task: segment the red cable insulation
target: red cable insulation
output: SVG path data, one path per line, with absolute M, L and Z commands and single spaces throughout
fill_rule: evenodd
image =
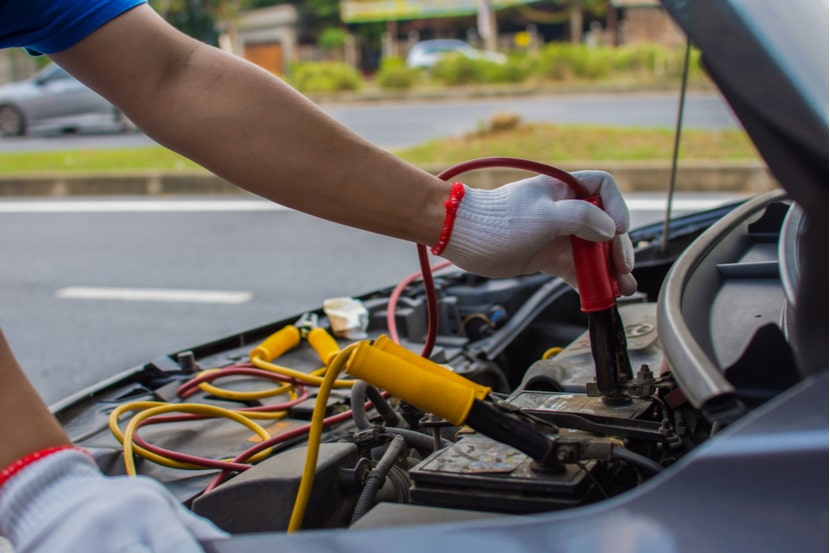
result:
M 235 471 L 247 470 L 252 465 L 235 462 L 223 461 L 170 450 L 150 443 L 141 437 L 136 429 L 133 439 L 135 444 L 155 454 L 185 463 L 224 470 Z M 236 411 L 247 412 L 286 411 L 308 399 L 309 393 L 305 387 L 298 386 L 299 395 L 296 399 L 278 404 L 257 407 L 241 408 Z M 160 415 L 147 418 L 139 423 L 138 428 L 146 425 L 199 420 L 214 417 L 194 414 L 180 414 L 178 415 Z M 228 376 L 212 373 L 200 381 L 208 381 L 213 376 Z M 237 368 L 232 374 L 246 374 L 241 369 Z
M 197 376 L 181 385 L 176 391 L 176 395 L 181 398 L 185 398 L 195 393 L 199 390 L 198 385 L 205 382 L 211 382 L 217 379 L 235 375 L 257 376 L 262 378 L 285 383 L 293 383 L 298 386 L 303 384 L 290 377 L 255 367 L 248 363 L 241 363 L 222 368 L 214 372 Z
M 462 162 L 447 168 L 439 174 L 438 178 L 447 181 L 463 173 L 486 168 L 511 168 L 549 176 L 565 183 L 575 191 L 578 199 L 583 199 L 588 196 L 587 192 L 581 182 L 568 172 L 546 164 L 521 158 L 501 157 L 484 157 Z M 437 299 L 431 275 L 428 252 L 426 246 L 419 244 L 417 247 L 421 271 L 424 277 L 424 286 L 427 297 L 428 329 L 422 356 L 429 359 L 438 333 L 438 312 Z
M 233 462 L 243 462 L 260 451 L 289 440 L 306 434 L 311 428 L 310 423 L 302 426 L 285 432 L 273 437 L 269 440 L 262 441 L 243 452 L 234 459 Z M 352 418 L 352 411 L 351 410 L 328 417 L 323 420 L 323 426 L 327 427 Z M 228 471 L 224 470 L 213 478 L 205 489 L 203 493 L 207 493 L 223 482 L 233 471 Z M 370 408 L 372 402 L 367 402 L 367 408 Z
M 404 290 L 411 284 L 421 277 L 423 273 L 420 271 L 410 275 L 400 282 L 392 291 L 388 302 L 386 315 L 387 321 L 387 328 L 390 339 L 399 344 L 400 342 L 395 316 L 397 305 Z M 452 265 L 450 261 L 446 260 L 432 266 L 430 270 L 433 274 L 439 270 Z

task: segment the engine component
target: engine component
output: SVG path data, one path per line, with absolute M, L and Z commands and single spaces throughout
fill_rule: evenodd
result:
M 596 463 L 561 465 L 558 471 L 543 471 L 533 459 L 511 447 L 479 434 L 468 434 L 450 447 L 437 451 L 411 470 L 409 475 L 415 485 L 411 491 L 412 502 L 416 504 L 509 513 L 527 513 L 547 511 L 580 505 L 587 490 L 585 479 Z
M 525 412 L 546 420 L 562 428 L 577 429 L 602 435 L 610 435 L 627 438 L 652 441 L 663 441 L 667 440 L 666 431 L 658 422 L 639 419 L 653 403 L 649 400 L 635 399 L 628 403 L 617 405 L 610 405 L 596 397 L 581 394 L 529 391 L 521 391 L 511 397 L 511 403 Z
M 593 382 L 596 374 L 589 333 L 585 332 L 582 336 L 556 355 L 536 362 L 527 371 L 519 389 L 540 390 L 585 393 L 588 384 Z M 637 368 L 646 365 L 656 372 L 661 367 L 663 359 L 663 349 L 657 334 L 656 311 L 656 303 L 634 303 L 620 306 L 619 310 L 623 323 L 628 344 L 629 358 L 633 367 Z
M 499 406 L 512 409 L 527 417 L 540 419 L 558 427 L 558 432 L 551 440 L 551 462 L 540 463 L 510 446 L 480 434 L 464 434 L 453 446 L 437 451 L 409 472 L 414 484 L 411 494 L 414 503 L 439 507 L 450 507 L 510 513 L 527 513 L 560 509 L 590 502 L 591 486 L 597 479 L 591 474 L 600 470 L 601 462 L 616 458 L 625 458 L 621 438 L 638 442 L 664 443 L 673 438 L 673 431 L 656 421 L 646 420 L 653 404 L 651 399 L 632 398 L 628 403 L 609 404 L 604 397 L 582 394 L 520 390 L 505 401 L 498 401 Z M 660 466 L 655 463 L 646 465 L 649 475 L 660 471 Z M 637 454 L 631 454 L 631 460 L 643 461 Z
M 232 533 L 283 531 L 287 529 L 291 513 L 303 471 L 307 448 L 303 447 L 289 450 L 279 455 L 269 458 L 198 498 L 193 503 L 193 511 L 211 520 L 221 528 Z M 356 445 L 352 443 L 330 443 L 320 445 L 317 469 L 310 500 L 319 507 L 305 517 L 303 528 L 343 527 L 348 525 L 361 488 L 350 485 L 347 473 L 340 469 L 358 467 L 361 459 Z

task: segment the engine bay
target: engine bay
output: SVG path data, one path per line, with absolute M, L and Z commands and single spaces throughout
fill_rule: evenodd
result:
M 783 191 L 632 230 L 638 293 L 615 302 L 621 334 L 604 336 L 625 350 L 597 356 L 591 316 L 583 312 L 580 296 L 562 280 L 540 274 L 492 280 L 447 267 L 418 273 L 395 286 L 348 298 L 363 309 L 356 332 L 339 335 L 324 304 L 267 325 L 159 357 L 52 407 L 72 441 L 91 453 L 104 474 L 149 477 L 163 484 L 183 505 L 230 533 L 231 538 L 202 544 L 208 553 L 244 553 L 261 550 L 419 553 L 460 547 L 483 551 L 603 551 L 613 549 L 654 552 L 827 550 L 828 429 L 827 318 L 827 58 L 812 39 L 826 37 L 827 2 L 753 3 L 743 0 L 661 2 L 700 53 L 702 64 L 739 119 Z
M 56 413 L 75 443 L 91 451 L 104 473 L 146 475 L 163 483 L 185 505 L 232 534 L 339 528 L 368 528 L 566 511 L 625 495 L 673 468 L 680 460 L 801 380 L 787 332 L 792 303 L 787 289 L 797 285 L 791 251 L 793 209 L 784 194 L 772 193 L 758 199 L 675 220 L 666 239 L 660 224 L 633 231 L 639 292 L 618 302 L 633 374 L 620 380 L 625 398 L 611 400 L 599 391 L 586 318 L 575 291 L 558 278 L 541 275 L 492 280 L 453 269 L 440 269 L 433 275 L 439 326 L 429 360 L 420 356 L 428 329 L 427 297 L 417 274 L 399 286 L 354 298 L 365 310 L 364 338 L 336 337 L 324 308 L 152 361 L 111 385 L 80 396 Z M 418 394 L 433 410 L 422 409 L 388 391 L 345 374 L 325 379 L 326 371 L 341 362 L 354 364 L 354 345 L 395 355 L 425 372 L 440 371 Z M 486 422 L 472 425 L 455 419 L 451 406 L 457 389 L 471 397 L 466 419 Z M 399 377 L 393 367 L 382 367 L 393 390 Z M 679 299 L 668 282 L 684 283 Z

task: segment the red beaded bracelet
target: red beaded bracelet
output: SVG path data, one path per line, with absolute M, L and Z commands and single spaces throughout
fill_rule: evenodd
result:
M 58 446 L 54 446 L 33 452 L 15 461 L 0 471 L 0 488 L 10 479 L 19 472 L 28 466 L 54 453 L 65 450 L 77 450 L 85 452 L 87 451 L 73 445 L 62 445 Z
M 464 184 L 460 182 L 456 182 L 452 185 L 450 198 L 445 202 L 446 214 L 445 222 L 440 234 L 438 242 L 431 249 L 432 254 L 439 255 L 443 252 L 449 242 L 452 231 L 460 203 L 464 196 L 465 192 Z

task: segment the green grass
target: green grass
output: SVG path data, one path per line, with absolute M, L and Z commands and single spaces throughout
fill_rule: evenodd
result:
M 415 164 L 443 163 L 450 164 L 474 158 L 494 155 L 526 158 L 548 162 L 565 161 L 638 161 L 671 159 L 675 131 L 667 129 L 649 129 L 541 124 L 520 124 L 512 129 L 492 130 L 486 128 L 462 137 L 431 141 L 415 147 L 396 151 L 397 155 Z M 740 130 L 707 131 L 699 130 L 686 130 L 682 136 L 680 146 L 680 160 L 743 160 L 758 159 L 759 155 L 745 133 Z
M 196 164 L 171 151 L 159 146 L 127 149 L 94 149 L 29 152 L 10 152 L 0 154 L 0 174 L 38 172 L 93 171 L 109 172 L 150 170 L 169 171 L 198 168 Z
M 440 164 L 447 165 L 478 157 L 497 156 L 519 157 L 547 162 L 568 161 L 637 161 L 670 159 L 674 138 L 673 130 L 550 125 L 516 123 L 505 129 L 493 131 L 489 123 L 480 130 L 461 137 L 433 141 L 395 153 L 407 161 L 421 165 Z M 98 171 L 105 172 L 130 171 L 173 171 L 199 168 L 196 164 L 162 147 L 143 147 L 130 149 L 96 149 L 36 152 L 12 152 L 0 154 L 0 174 L 44 172 Z M 710 131 L 686 130 L 681 141 L 680 159 L 723 160 L 738 160 L 759 159 L 758 154 L 744 132 L 739 130 Z

